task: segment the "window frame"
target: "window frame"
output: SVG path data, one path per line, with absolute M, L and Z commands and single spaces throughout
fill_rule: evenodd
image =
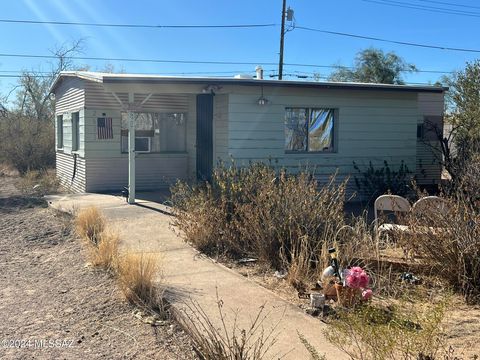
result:
M 71 115 L 71 122 L 72 128 L 71 132 L 72 134 L 72 138 L 71 151 L 74 152 L 78 152 L 80 149 L 80 112 L 73 112 Z
M 64 122 L 63 115 L 57 115 L 56 118 L 57 124 L 56 122 L 57 128 L 57 142 L 56 146 L 57 150 L 63 150 L 64 146 L 64 131 L 63 126 L 64 128 Z
M 307 121 L 306 142 L 306 150 L 289 150 L 285 149 L 285 141 L 286 137 L 285 128 L 285 117 L 284 120 L 284 154 L 333 154 L 338 152 L 338 125 L 339 111 L 338 107 L 330 106 L 320 106 L 302 105 L 297 106 L 286 106 L 284 109 L 284 118 L 286 115 L 287 109 L 304 109 L 308 111 Z M 309 124 L 311 112 L 313 110 L 332 110 L 334 118 L 333 120 L 332 139 L 332 150 L 321 150 L 309 151 L 309 134 L 310 126 Z

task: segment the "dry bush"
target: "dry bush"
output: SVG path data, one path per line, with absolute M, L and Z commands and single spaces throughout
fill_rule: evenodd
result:
M 421 217 L 411 216 L 409 223 L 410 232 L 403 236 L 402 242 L 410 244 L 417 255 L 421 256 L 423 261 L 432 266 L 432 271 L 448 281 L 453 288 L 461 292 L 469 302 L 478 302 L 480 298 L 480 213 L 471 203 L 470 199 L 461 195 L 448 199 L 448 211 L 444 213 L 434 209 L 424 212 Z
M 88 240 L 87 245 L 90 257 L 90 261 L 93 266 L 97 266 L 113 272 L 117 270 L 118 265 L 119 251 L 119 234 L 111 230 L 105 230 L 99 234 L 98 238 L 98 242 L 96 245 L 89 241 Z
M 327 339 L 334 345 L 343 351 L 353 360 L 383 360 L 388 359 L 421 360 L 443 358 L 444 348 L 441 324 L 448 304 L 448 298 L 426 307 L 407 300 L 403 300 L 394 304 L 381 305 L 367 305 L 351 310 L 342 310 L 338 312 L 337 318 L 331 321 L 328 329 L 324 332 Z
M 338 229 L 344 225 L 345 181 L 338 186 L 334 175 L 327 184 L 320 188 L 309 173 L 301 173 L 295 176 L 288 176 L 283 170 L 276 177 L 273 170 L 269 177 L 260 179 L 256 193 L 249 191 L 244 195 L 250 200 L 239 206 L 236 222 L 241 236 L 259 258 L 270 263 L 277 268 L 293 266 L 300 276 L 307 276 L 319 261 L 322 245 L 334 238 Z
M 160 274 L 160 260 L 157 254 L 147 253 L 135 253 L 127 252 L 119 257 L 117 271 L 119 283 L 126 298 L 131 303 L 152 308 L 158 307 L 158 302 L 159 290 L 156 284 L 156 279 Z
M 43 170 L 55 167 L 55 140 L 53 123 L 49 121 L 42 121 L 32 116 L 10 113 L 0 121 L 0 152 L 0 160 L 13 165 L 22 175 L 30 170 Z
M 265 321 L 269 315 L 265 313 L 265 306 L 260 307 L 258 312 L 253 317 L 250 325 L 245 328 L 240 327 L 237 320 L 238 316 L 238 312 L 232 311 L 233 318 L 230 325 L 227 325 L 229 316 L 223 308 L 224 306 L 223 300 L 219 299 L 217 292 L 217 304 L 218 314 L 221 324 L 220 326 L 215 325 L 205 311 L 197 302 L 193 301 L 185 304 L 186 308 L 183 312 L 177 315 L 177 319 L 181 325 L 192 338 L 196 346 L 198 352 L 201 358 L 207 360 L 256 360 L 265 359 L 268 352 L 277 341 L 276 330 L 278 323 L 266 329 L 264 326 Z
M 173 221 L 173 225 L 180 229 L 186 241 L 190 243 L 202 252 L 211 255 L 225 254 L 238 255 L 242 252 L 241 248 L 231 241 L 230 230 L 231 226 L 227 218 L 226 204 L 222 199 L 218 199 L 214 196 L 212 188 L 208 185 L 198 186 L 191 186 L 182 182 L 178 182 L 172 189 L 172 199 L 176 216 Z
M 334 175 L 325 186 L 319 188 L 312 175 L 306 172 L 295 175 L 289 175 L 283 170 L 277 171 L 267 164 L 257 163 L 246 167 L 238 167 L 233 164 L 229 167 L 221 166 L 215 170 L 211 184 L 191 186 L 181 183 L 172 188 L 172 199 L 176 215 L 174 223 L 182 232 L 186 240 L 202 251 L 208 254 L 225 254 L 233 256 L 255 256 L 277 268 L 291 268 L 291 273 L 300 278 L 311 276 L 319 260 L 322 245 L 328 240 L 332 239 L 338 230 L 344 223 L 345 182 L 338 185 Z
M 106 221 L 104 216 L 97 208 L 92 206 L 84 209 L 80 210 L 76 216 L 75 223 L 76 231 L 78 235 L 82 238 L 90 241 L 96 246 L 98 246 L 101 234 L 105 229 L 106 225 Z
M 33 195 L 42 196 L 48 194 L 56 193 L 60 185 L 54 170 L 42 170 L 40 171 L 28 171 L 22 175 L 20 179 L 16 185 L 21 192 L 26 195 Z

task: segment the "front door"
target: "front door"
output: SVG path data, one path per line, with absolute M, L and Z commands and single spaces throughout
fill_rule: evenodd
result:
M 197 117 L 196 130 L 196 141 L 197 145 L 196 152 L 196 164 L 197 180 L 208 181 L 212 178 L 211 177 L 213 165 L 213 95 L 209 94 L 198 94 L 196 101 L 196 113 Z

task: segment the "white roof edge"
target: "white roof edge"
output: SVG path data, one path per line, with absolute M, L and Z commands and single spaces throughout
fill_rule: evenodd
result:
M 387 89 L 393 90 L 428 91 L 436 92 L 448 90 L 447 88 L 431 85 L 426 85 L 422 86 L 414 85 L 382 84 L 370 83 L 346 82 L 319 82 L 286 80 L 276 80 L 264 79 L 260 80 L 254 79 L 240 79 L 220 77 L 198 77 L 170 76 L 151 74 L 103 73 L 105 72 L 77 71 L 62 71 L 54 81 L 50 88 L 50 92 L 53 92 L 63 77 L 77 77 L 86 80 L 93 81 L 98 83 L 123 81 L 128 82 L 135 82 L 137 79 L 139 82 L 152 81 L 186 82 L 190 81 L 195 82 L 203 81 L 208 82 L 214 81 L 241 84 L 262 85 L 290 86 L 333 87 L 364 88 L 384 90 Z
M 77 77 L 83 79 L 102 83 L 103 81 L 103 73 L 96 72 L 82 71 L 61 71 L 57 76 L 53 82 L 49 89 L 50 92 L 53 92 L 54 90 L 60 82 L 60 80 L 64 77 Z

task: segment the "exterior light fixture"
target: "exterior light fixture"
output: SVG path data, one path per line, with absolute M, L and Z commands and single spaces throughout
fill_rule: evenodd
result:
M 257 103 L 260 106 L 264 106 L 268 104 L 269 102 L 269 100 L 268 99 L 264 97 L 263 88 L 263 84 L 261 87 L 261 96 L 258 98 Z

